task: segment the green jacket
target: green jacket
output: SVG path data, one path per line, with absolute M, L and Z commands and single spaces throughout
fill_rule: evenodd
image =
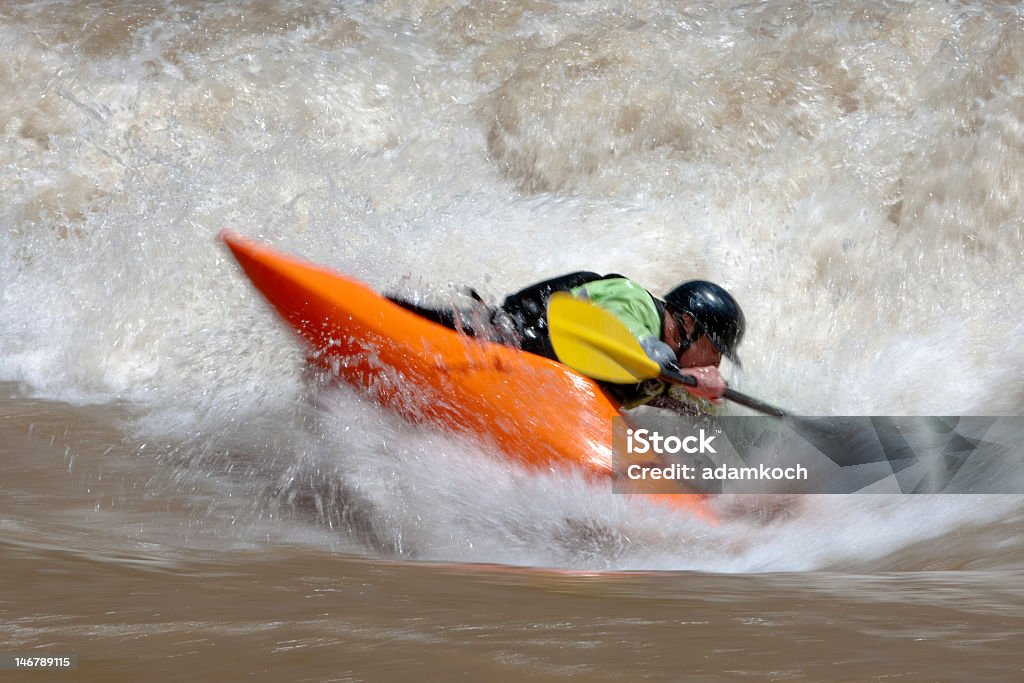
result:
M 633 281 L 624 277 L 598 280 L 573 289 L 572 294 L 577 297 L 586 299 L 616 315 L 629 329 L 638 340 L 653 336 L 659 339 L 662 337 L 662 313 L 660 307 L 648 291 Z

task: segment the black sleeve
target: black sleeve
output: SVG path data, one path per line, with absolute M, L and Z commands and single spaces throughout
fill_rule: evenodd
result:
M 568 291 L 576 287 L 603 278 L 599 274 L 588 271 L 578 271 L 536 283 L 506 297 L 501 308 L 513 316 L 527 321 L 545 317 L 547 301 L 555 291 Z

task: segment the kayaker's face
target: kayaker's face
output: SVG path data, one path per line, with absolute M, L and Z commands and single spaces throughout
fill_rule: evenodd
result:
M 711 366 L 718 367 L 721 362 L 722 355 L 714 346 L 706 335 L 702 335 L 697 341 L 690 345 L 688 349 L 678 356 L 679 366 L 683 368 L 704 367 Z
M 684 333 L 688 338 L 692 335 L 695 328 L 693 321 L 686 315 L 682 315 L 684 328 L 680 330 L 680 324 L 673 315 L 666 315 L 664 326 L 664 341 L 677 351 L 677 358 L 679 366 L 683 368 L 705 367 L 710 366 L 718 367 L 721 362 L 721 353 L 716 349 L 707 335 L 702 335 L 683 352 L 678 353 Z

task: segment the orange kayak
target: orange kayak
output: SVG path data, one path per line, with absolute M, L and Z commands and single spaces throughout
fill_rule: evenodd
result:
M 503 345 L 463 335 L 406 310 L 354 279 L 281 253 L 226 230 L 220 234 L 254 286 L 312 348 L 315 361 L 412 423 L 422 423 L 464 434 L 518 462 L 540 468 L 577 467 L 603 478 L 612 476 L 613 418 L 620 416 L 619 404 L 592 380 L 552 360 Z M 693 495 L 674 495 L 672 503 L 700 511 L 702 497 Z

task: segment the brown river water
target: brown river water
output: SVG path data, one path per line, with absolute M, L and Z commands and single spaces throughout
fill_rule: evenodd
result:
M 910 548 L 855 570 L 731 574 L 689 571 L 577 571 L 467 563 L 405 561 L 361 548 L 344 548 L 345 539 L 301 539 L 301 526 L 316 534 L 318 524 L 299 515 L 239 532 L 239 519 L 197 487 L 166 484 L 167 462 L 141 454 L 110 426 L 119 411 L 108 407 L 74 408 L 61 403 L 8 398 L 0 402 L 0 654 L 76 656 L 75 670 L 3 672 L 3 680 L 134 681 L 228 680 L 265 681 L 577 680 L 762 681 L 1014 681 L 1024 675 L 1024 553 L 1019 547 L 982 563 L 974 554 L 980 546 L 955 532 L 937 540 L 946 550 Z

